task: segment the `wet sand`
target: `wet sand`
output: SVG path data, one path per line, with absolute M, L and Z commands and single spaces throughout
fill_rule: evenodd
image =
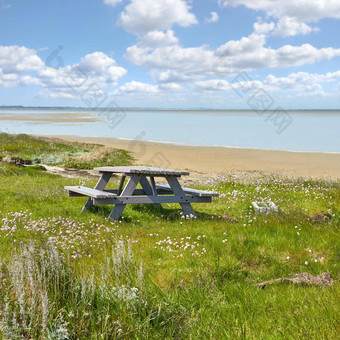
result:
M 132 151 L 139 165 L 148 165 L 173 169 L 189 171 L 194 177 L 208 177 L 233 173 L 242 173 L 250 176 L 265 175 L 275 175 L 298 178 L 299 177 L 340 181 L 340 153 L 318 153 L 262 150 L 254 149 L 214 147 L 188 146 L 183 146 L 171 144 L 140 141 L 134 141 L 110 138 L 67 136 L 54 136 L 68 141 L 72 141 L 101 144 Z

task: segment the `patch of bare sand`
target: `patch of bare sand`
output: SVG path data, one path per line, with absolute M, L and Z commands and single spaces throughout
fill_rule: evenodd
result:
M 22 121 L 38 123 L 45 124 L 58 122 L 63 123 L 74 123 L 79 122 L 77 123 L 88 122 L 95 122 L 99 120 L 95 118 L 78 117 L 75 117 L 71 118 L 63 116 L 55 117 L 43 117 L 17 116 L 13 117 L 5 116 L 1 116 L 0 119 L 1 120 Z
M 340 153 L 317 153 L 263 150 L 236 148 L 183 146 L 171 144 L 161 143 L 133 141 L 111 138 L 68 136 L 58 136 L 58 138 L 74 142 L 92 143 L 101 144 L 131 151 L 136 159 L 138 165 L 148 165 L 152 166 L 163 167 L 190 172 L 190 177 L 192 181 L 199 179 L 228 174 L 234 174 L 242 176 L 256 177 L 269 176 L 277 176 L 295 178 L 301 177 L 306 178 L 320 179 L 336 181 L 340 181 Z

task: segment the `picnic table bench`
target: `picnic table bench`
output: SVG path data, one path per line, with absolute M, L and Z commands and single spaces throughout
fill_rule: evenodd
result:
M 140 166 L 128 166 L 112 167 L 108 166 L 104 167 L 93 168 L 102 175 L 94 188 L 82 186 L 64 186 L 68 192 L 70 197 L 77 197 L 82 196 L 89 197 L 82 211 L 90 209 L 94 205 L 103 205 L 107 204 L 114 205 L 108 219 L 118 220 L 127 204 L 139 204 L 144 203 L 157 205 L 161 207 L 161 203 L 179 203 L 186 215 L 196 216 L 190 203 L 212 203 L 212 197 L 218 196 L 217 193 L 189 188 L 181 187 L 178 178 L 189 173 L 174 170 Z M 122 174 L 118 189 L 105 189 L 113 174 Z M 167 185 L 155 184 L 155 177 L 162 177 L 166 179 L 169 184 Z M 143 189 L 135 189 L 139 183 Z M 124 187 L 127 176 L 128 180 Z

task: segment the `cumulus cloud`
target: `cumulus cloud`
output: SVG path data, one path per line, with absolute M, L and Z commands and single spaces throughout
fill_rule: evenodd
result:
M 135 81 L 132 81 L 126 83 L 115 90 L 109 94 L 118 99 L 118 97 L 120 102 L 126 102 L 128 106 L 131 100 L 141 99 L 144 104 L 147 102 L 153 103 L 154 102 L 173 102 L 177 103 L 181 101 L 185 101 L 188 95 L 186 92 L 187 88 L 176 83 L 168 83 L 156 85 Z
M 274 35 L 282 37 L 294 36 L 298 34 L 306 34 L 320 30 L 316 27 L 313 27 L 306 23 L 317 22 L 324 18 L 340 18 L 340 1 L 336 0 L 287 0 L 283 1 L 279 0 L 260 0 L 256 1 L 252 0 L 219 0 L 219 4 L 224 7 L 229 6 L 234 6 L 243 5 L 248 8 L 259 11 L 264 11 L 269 16 L 278 20 Z
M 122 2 L 124 0 L 104 0 L 104 4 L 111 6 L 116 6 L 117 4 Z
M 335 72 L 329 72 L 325 74 L 312 74 L 304 72 L 291 73 L 286 77 L 277 77 L 273 75 L 268 75 L 263 82 L 264 86 L 270 87 L 271 91 L 275 91 L 290 90 L 290 91 L 305 90 L 303 91 L 319 88 L 321 87 L 320 83 L 328 82 L 332 82 L 340 80 L 340 70 Z
M 119 23 L 126 31 L 138 34 L 141 34 L 157 30 L 166 30 L 171 28 L 175 24 L 185 27 L 198 23 L 194 14 L 190 12 L 190 5 L 184 0 L 131 0 L 131 3 L 125 7 L 124 11 L 120 15 Z
M 25 73 L 34 72 L 43 68 L 44 64 L 37 54 L 35 50 L 20 46 L 0 46 L 0 87 L 14 87 L 18 85 L 22 86 L 28 84 L 38 83 L 38 81 L 32 80 L 34 79 Z
M 208 23 L 214 23 L 218 22 L 219 18 L 219 17 L 218 13 L 214 12 L 211 12 L 210 15 L 211 15 L 210 17 L 205 19 L 205 22 Z
M 78 68 L 82 70 L 86 75 L 96 77 L 104 83 L 113 86 L 117 83 L 118 79 L 125 75 L 127 71 L 123 68 L 117 65 L 114 59 L 111 58 L 102 52 L 94 52 L 83 57 L 78 65 L 74 65 L 73 68 Z
M 277 49 L 266 46 L 266 35 L 258 32 L 267 32 L 274 29 L 273 23 L 267 24 L 255 24 L 254 28 L 255 32 L 250 35 L 239 40 L 231 40 L 222 45 L 215 50 L 210 49 L 206 46 L 194 47 L 186 48 L 174 43 L 170 45 L 147 46 L 141 42 L 129 47 L 126 52 L 125 57 L 130 61 L 136 65 L 145 67 L 151 69 L 150 74 L 157 83 L 181 83 L 199 80 L 206 77 L 226 77 L 244 71 L 248 71 L 261 68 L 280 68 L 311 64 L 322 60 L 329 59 L 340 56 L 340 49 L 328 47 L 319 49 L 309 44 L 304 44 L 300 46 L 284 45 Z
M 214 52 L 203 46 L 195 48 L 183 48 L 178 45 L 163 46 L 151 49 L 153 48 L 144 47 L 137 44 L 128 48 L 126 54 L 126 58 L 136 65 L 143 66 L 153 69 L 153 76 L 157 77 L 162 82 L 170 82 L 179 81 L 181 78 L 184 79 L 199 77 L 204 76 L 209 69 L 212 74 L 212 63 Z M 154 70 L 160 71 L 159 73 Z
M 265 34 L 269 32 L 274 30 L 275 26 L 275 24 L 274 22 L 266 23 L 261 22 L 257 22 L 253 25 L 254 27 L 254 33 L 261 34 Z
M 299 21 L 306 22 L 317 21 L 324 18 L 340 18 L 340 2 L 337 0 L 284 0 L 286 1 L 278 0 L 219 0 L 219 4 L 222 6 L 232 6 L 243 5 L 251 9 L 264 11 L 270 16 L 277 18 L 287 17 L 294 18 Z
M 249 36 L 236 41 L 232 40 L 221 46 L 217 50 L 218 53 L 228 53 L 228 60 L 234 70 L 250 70 L 260 68 L 279 68 L 311 64 L 326 59 L 330 59 L 337 56 L 340 56 L 340 49 L 335 49 L 330 47 L 318 49 L 309 44 L 304 44 L 300 46 L 285 45 L 277 49 L 274 49 L 270 47 L 265 47 L 266 38 L 265 35 L 253 33 Z
M 292 73 L 284 77 L 277 77 L 271 74 L 266 77 L 263 81 L 255 80 L 250 79 L 246 81 L 240 81 L 232 82 L 232 88 L 235 89 L 251 88 L 256 89 L 263 89 L 270 93 L 278 92 L 281 94 L 292 94 L 302 96 L 308 96 L 316 94 L 326 94 L 323 90 L 322 84 L 325 83 L 335 82 L 340 80 L 340 70 L 335 72 L 329 72 L 325 74 L 312 74 L 305 72 Z
M 230 82 L 220 79 L 212 79 L 194 82 L 191 87 L 197 94 L 208 94 L 217 96 L 222 92 L 229 92 L 234 90 L 253 89 L 253 91 L 263 89 L 269 93 L 275 93 L 279 91 L 280 95 L 284 94 L 288 96 L 300 96 L 307 97 L 317 95 L 326 95 L 326 93 L 323 89 L 323 83 L 338 82 L 340 79 L 340 71 L 330 72 L 324 74 L 312 74 L 305 72 L 292 73 L 284 77 L 277 77 L 271 74 L 266 77 L 263 81 L 249 79 L 244 81 L 242 77 L 236 78 Z M 338 90 L 334 88 L 333 93 Z
M 158 86 L 140 82 L 134 81 L 132 81 L 125 84 L 118 89 L 117 89 L 115 93 L 117 94 L 128 93 L 140 93 L 144 94 L 146 93 L 150 93 L 154 94 L 159 92 L 159 90 Z
M 48 67 L 40 58 L 35 50 L 24 47 L 14 46 L 0 46 L 0 87 L 9 87 L 37 85 L 43 88 L 39 93 L 40 96 L 50 97 L 55 98 L 59 97 L 64 98 L 78 98 L 85 93 L 99 95 L 104 95 L 105 88 L 110 87 L 117 86 L 119 79 L 125 75 L 127 71 L 116 64 L 115 60 L 111 58 L 102 52 L 95 52 L 82 57 L 79 63 L 58 68 Z
M 23 72 L 30 71 L 34 71 L 39 69 L 43 67 L 44 63 L 42 61 L 37 55 L 35 50 L 24 47 L 14 46 L 0 46 L 0 67 L 4 73 L 13 73 L 17 74 Z
M 125 75 L 127 71 L 123 68 L 117 65 L 114 59 L 111 58 L 102 52 L 95 52 L 82 57 L 79 63 L 73 65 L 69 65 L 63 68 L 56 69 L 49 67 L 44 68 L 37 73 L 37 78 L 41 81 L 42 85 L 47 89 L 39 93 L 40 95 L 54 98 L 59 95 L 64 98 L 71 96 L 76 97 L 82 96 L 84 93 L 96 95 L 99 97 L 105 95 L 105 88 L 115 86 L 118 84 L 118 80 Z
M 166 84 L 162 84 L 161 83 L 160 88 L 164 90 L 175 91 L 179 91 L 183 89 L 183 86 L 179 85 L 181 84 L 173 83 L 164 83 Z
M 169 30 L 165 32 L 157 30 L 149 32 L 148 33 L 144 35 L 141 41 L 141 45 L 143 46 L 152 47 L 156 47 L 169 45 L 178 43 L 179 42 L 177 37 L 175 37 L 174 32 L 175 31 Z
M 314 28 L 302 22 L 297 21 L 296 19 L 285 16 L 284 17 L 280 19 L 276 26 L 276 28 L 273 34 L 277 36 L 283 37 L 294 36 L 300 34 L 304 35 L 313 32 L 318 31 L 318 28 L 314 27 Z
M 193 84 L 193 88 L 196 90 L 213 91 L 213 92 L 220 91 L 229 91 L 231 88 L 230 84 L 228 81 L 219 79 L 209 79 L 211 80 L 199 81 L 198 81 Z

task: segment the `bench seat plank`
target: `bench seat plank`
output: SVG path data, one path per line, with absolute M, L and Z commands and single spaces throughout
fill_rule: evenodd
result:
M 117 194 L 111 192 L 100 190 L 82 186 L 65 186 L 64 188 L 70 192 L 68 193 L 74 193 L 78 194 L 82 196 L 88 196 L 94 198 L 112 198 L 117 196 Z
M 182 187 L 183 191 L 188 194 L 201 197 L 217 197 L 220 195 L 217 193 L 207 191 L 194 189 L 192 188 L 188 188 Z M 156 185 L 156 188 L 162 190 L 169 191 L 167 192 L 172 192 L 172 190 L 170 186 L 168 185 Z

